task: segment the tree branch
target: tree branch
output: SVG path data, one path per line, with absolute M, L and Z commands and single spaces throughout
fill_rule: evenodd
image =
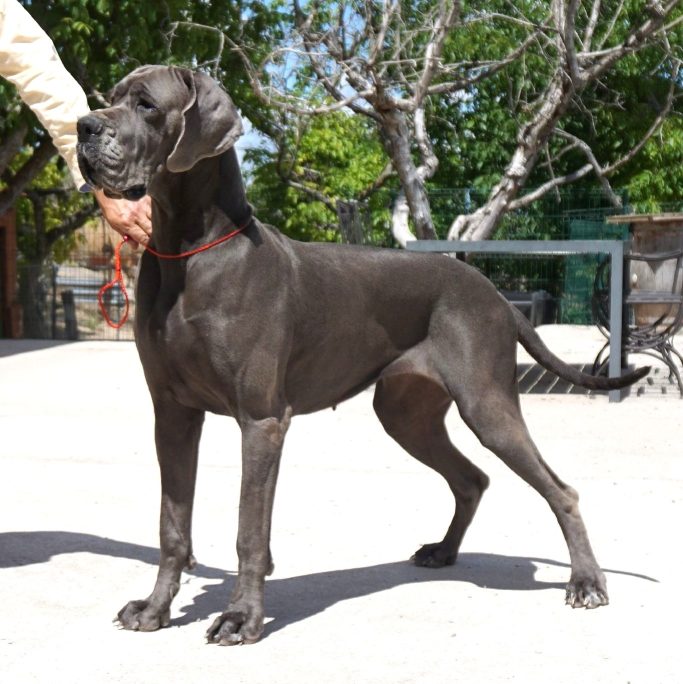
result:
M 441 68 L 441 60 L 447 34 L 459 20 L 460 12 L 460 0 L 443 0 L 440 4 L 440 11 L 431 38 L 424 51 L 424 66 L 419 79 L 413 90 L 413 98 L 416 108 L 420 107 L 423 100 L 427 94 L 430 85 Z
M 365 200 L 382 187 L 390 177 L 396 176 L 392 163 L 388 162 L 382 171 L 372 184 L 358 193 L 358 199 L 361 201 Z
M 69 235 L 79 228 L 90 219 L 99 213 L 99 208 L 97 203 L 93 200 L 90 206 L 83 208 L 72 214 L 62 224 L 46 233 L 45 239 L 48 249 L 54 245 L 58 240 Z
M 505 57 L 499 60 L 484 63 L 470 64 L 467 68 L 475 73 L 473 75 L 464 77 L 455 81 L 439 83 L 428 87 L 428 95 L 442 94 L 464 89 L 472 86 L 498 73 L 507 66 L 517 60 L 538 38 L 542 31 L 539 29 L 525 39 L 520 46 L 516 48 Z M 446 72 L 451 69 L 445 67 L 442 71 Z
M 0 215 L 4 214 L 7 210 L 13 206 L 26 187 L 33 181 L 56 153 L 55 149 L 51 142 L 45 140 L 40 142 L 29 159 L 24 164 L 11 179 L 6 189 L 0 191 Z
M 308 195 L 314 199 L 324 204 L 329 209 L 334 212 L 336 212 L 336 204 L 329 198 L 317 189 L 311 188 L 303 183 L 290 177 L 283 180 L 287 185 L 300 191 Z
M 595 80 L 624 56 L 638 51 L 648 44 L 649 39 L 660 32 L 665 26 L 665 19 L 679 6 L 680 0 L 670 0 L 665 6 L 659 6 L 656 12 L 651 13 L 650 17 L 630 32 L 622 44 L 607 51 L 598 57 L 593 57 L 593 65 L 582 69 L 581 78 L 584 85 Z M 681 21 L 683 17 L 673 21 L 672 25 Z M 656 3 L 652 2 L 650 8 Z
M 4 174 L 13 157 L 17 154 L 23 145 L 28 131 L 27 123 L 21 122 L 13 129 L 5 140 L 0 148 L 0 175 Z
M 557 187 L 571 183 L 584 177 L 592 171 L 596 174 L 606 193 L 616 207 L 621 207 L 621 200 L 613 191 L 607 180 L 610 175 L 633 159 L 660 128 L 670 113 L 675 100 L 676 85 L 680 69 L 677 65 L 674 71 L 666 102 L 657 115 L 648 129 L 639 141 L 625 154 L 610 164 L 603 166 L 599 164 L 590 146 L 584 141 L 564 131 L 556 130 L 556 134 L 570 141 L 572 149 L 580 148 L 588 158 L 588 163 L 566 175 L 554 178 L 530 192 L 510 203 L 510 210 L 515 210 L 529 205 Z

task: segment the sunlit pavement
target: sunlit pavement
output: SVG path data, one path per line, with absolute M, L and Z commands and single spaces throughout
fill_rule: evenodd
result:
M 267 583 L 266 630 L 261 643 L 232 649 L 206 645 L 203 636 L 213 617 L 223 609 L 236 569 L 235 542 L 239 483 L 239 432 L 232 420 L 209 415 L 202 440 L 194 526 L 196 570 L 184 576 L 169 628 L 148 635 L 117 630 L 111 619 L 126 601 L 147 596 L 156 575 L 159 482 L 154 452 L 151 406 L 133 343 L 43 344 L 0 340 L 0 670 L 4 682 L 169 682 L 229 681 L 255 684 L 461 682 L 678 683 L 683 666 L 680 639 L 683 502 L 683 402 L 675 396 L 642 395 L 611 405 L 605 397 L 530 394 L 521 399 L 532 436 L 552 468 L 581 493 L 581 508 L 597 556 L 607 575 L 611 605 L 591 612 L 564 607 L 564 584 L 569 577 L 568 556 L 561 532 L 545 501 L 479 445 L 453 411 L 448 420 L 453 441 L 493 479 L 454 567 L 436 571 L 413 567 L 407 559 L 422 543 L 439 540 L 452 516 L 452 496 L 438 476 L 414 461 L 387 437 L 372 412 L 371 390 L 333 410 L 294 419 L 286 444 L 276 502 L 272 546 L 276 571 Z M 593 360 L 593 332 L 569 326 L 548 326 L 540 332 L 569 361 Z

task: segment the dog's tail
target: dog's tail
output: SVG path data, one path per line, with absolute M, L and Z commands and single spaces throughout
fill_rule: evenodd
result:
M 580 371 L 566 363 L 550 351 L 528 320 L 516 307 L 512 306 L 517 324 L 519 341 L 526 350 L 540 365 L 556 374 L 563 379 L 575 385 L 594 390 L 608 390 L 619 389 L 629 386 L 649 373 L 650 367 L 644 367 L 617 378 L 609 378 L 602 376 L 594 376 Z

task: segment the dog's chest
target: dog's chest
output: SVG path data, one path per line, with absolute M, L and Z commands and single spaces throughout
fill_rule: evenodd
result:
M 239 361 L 228 351 L 231 347 L 231 328 L 224 322 L 214 322 L 211 316 L 199 314 L 188 318 L 182 311 L 182 302 L 178 302 L 160 321 L 151 321 L 137 336 L 139 353 L 152 394 L 156 391 L 166 391 L 183 405 L 222 414 L 232 415 L 235 402 L 235 381 L 239 373 Z

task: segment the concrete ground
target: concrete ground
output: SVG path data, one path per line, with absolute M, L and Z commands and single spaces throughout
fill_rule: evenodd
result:
M 611 405 L 604 396 L 529 394 L 521 399 L 530 430 L 549 464 L 581 493 L 581 507 L 597 555 L 607 575 L 612 605 L 589 612 L 563 606 L 569 559 L 560 530 L 545 502 L 477 443 L 454 412 L 447 419 L 453 439 L 493 480 L 464 543 L 457 566 L 440 570 L 418 569 L 406 561 L 421 543 L 439 540 L 452 514 L 452 497 L 439 477 L 411 459 L 385 435 L 372 413 L 370 390 L 334 410 L 294 419 L 286 444 L 277 496 L 272 544 L 276 571 L 267 583 L 267 627 L 260 644 L 229 649 L 204 644 L 204 631 L 222 609 L 234 578 L 239 475 L 239 434 L 232 420 L 209 416 L 202 441 L 194 531 L 198 568 L 185 576 L 168 628 L 148 635 L 117 630 L 110 621 L 126 600 L 146 597 L 155 578 L 159 486 L 153 446 L 151 405 L 132 343 L 58 344 L 0 341 L 0 670 L 2 682 L 136 683 L 222 681 L 254 684 L 472 682 L 667 684 L 681 681 L 683 470 L 683 404 L 675 392 L 646 394 Z M 548 343 L 570 361 L 591 361 L 600 343 L 590 329 L 553 325 L 541 329 Z

